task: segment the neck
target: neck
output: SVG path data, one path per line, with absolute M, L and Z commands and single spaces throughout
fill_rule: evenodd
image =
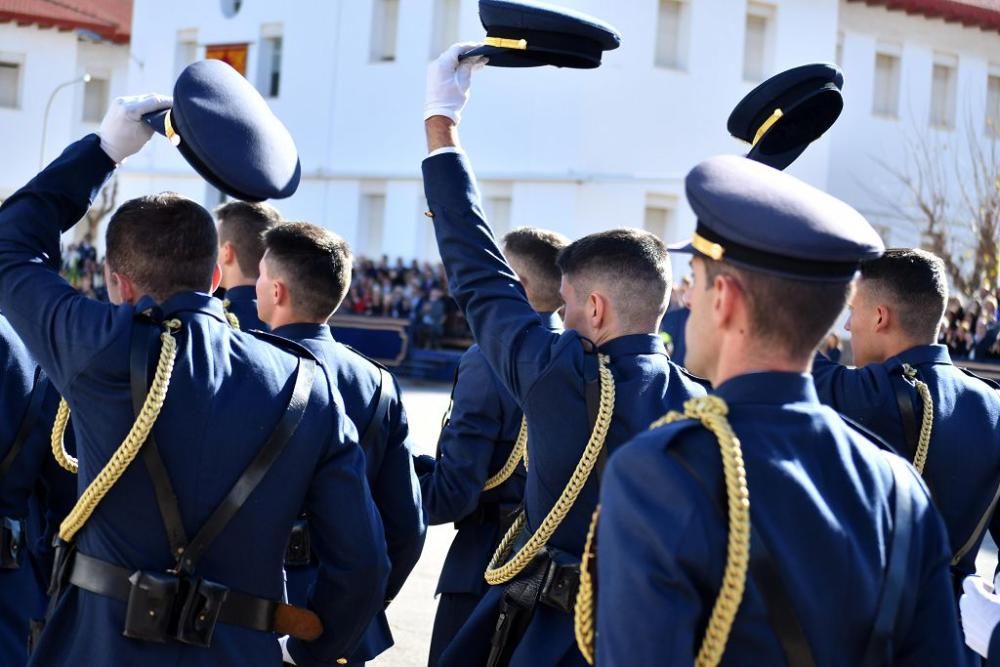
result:
M 235 267 L 227 267 L 223 266 L 220 286 L 226 289 L 242 286 L 255 286 L 256 282 L 256 278 L 251 278 L 246 276 Z
M 720 347 L 714 372 L 710 374 L 709 380 L 716 387 L 732 378 L 754 372 L 774 372 L 807 373 L 811 370 L 812 355 L 805 358 L 797 358 L 779 349 L 774 349 L 772 344 L 761 342 L 753 345 L 743 344 L 730 345 L 724 343 Z
M 598 333 L 594 341 L 595 345 L 599 347 L 618 338 L 631 335 L 656 335 L 657 331 L 645 329 L 613 328 Z
M 279 309 L 275 309 L 267 323 L 273 331 L 283 326 L 298 324 L 311 324 L 322 325 L 327 323 L 327 319 L 319 320 L 302 316 L 299 314 L 290 310 Z
M 883 362 L 906 351 L 915 347 L 931 345 L 937 341 L 919 340 L 907 337 L 896 337 L 886 342 L 884 358 L 880 360 Z

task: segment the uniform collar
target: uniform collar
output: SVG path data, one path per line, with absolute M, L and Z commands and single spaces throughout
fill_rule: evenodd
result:
M 924 345 L 916 346 L 904 351 L 897 355 L 886 360 L 885 365 L 890 368 L 895 368 L 905 364 L 915 365 L 936 364 L 953 364 L 949 352 L 946 346 L 937 344 Z
M 134 308 L 136 313 L 151 311 L 154 319 L 160 320 L 187 313 L 199 313 L 213 317 L 223 323 L 227 322 L 221 302 L 205 292 L 179 292 L 160 305 L 149 295 L 143 296 L 136 304 Z
M 551 331 L 559 331 L 563 329 L 563 321 L 557 312 L 538 312 L 538 314 L 541 319 L 544 326 Z
M 599 353 L 608 355 L 613 359 L 620 356 L 651 354 L 662 354 L 666 356 L 666 349 L 661 338 L 657 335 L 651 334 L 634 334 L 621 336 L 607 342 L 598 348 Z
M 333 342 L 334 340 L 329 326 L 325 324 L 305 323 L 294 323 L 281 326 L 271 332 L 275 335 L 298 342 L 305 340 L 315 340 L 323 342 Z
M 226 289 L 224 297 L 232 302 L 239 301 L 252 301 L 256 300 L 256 290 L 255 286 L 241 285 Z
M 737 376 L 724 382 L 712 392 L 730 404 L 760 404 L 819 403 L 811 375 L 803 373 L 779 372 L 755 372 Z

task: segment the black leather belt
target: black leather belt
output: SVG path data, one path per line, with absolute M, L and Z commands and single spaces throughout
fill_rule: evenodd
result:
M 134 571 L 77 552 L 74 557 L 69 582 L 73 585 L 89 592 L 127 602 L 132 588 L 130 578 Z M 279 603 L 229 589 L 218 617 L 219 622 L 267 632 L 274 631 L 274 615 Z

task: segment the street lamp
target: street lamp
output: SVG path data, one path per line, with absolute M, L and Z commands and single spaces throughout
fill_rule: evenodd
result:
M 44 113 L 41 140 L 39 166 L 39 170 L 44 169 L 44 156 L 47 128 L 47 122 L 52 103 L 57 93 L 62 89 L 69 86 L 77 84 L 90 82 L 91 78 L 90 73 L 85 73 L 80 77 L 75 79 L 61 84 L 56 87 L 49 96 Z

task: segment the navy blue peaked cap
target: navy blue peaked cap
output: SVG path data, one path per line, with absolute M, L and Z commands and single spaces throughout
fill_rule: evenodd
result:
M 474 56 L 488 56 L 490 66 L 511 67 L 529 67 L 547 65 L 584 69 L 599 67 L 604 51 L 616 49 L 620 44 L 620 36 L 615 28 L 603 21 L 585 14 L 540 2 L 504 0 L 479 0 L 480 19 L 487 34 L 484 45 L 464 54 L 462 59 Z
M 847 204 L 781 171 L 740 156 L 722 156 L 709 159 L 695 167 L 686 177 L 686 197 L 698 220 L 692 242 L 672 246 L 670 250 L 692 253 L 752 270 L 789 278 L 833 282 L 846 282 L 852 279 L 862 262 L 880 257 L 886 249 L 878 234 L 862 215 Z
M 742 99 L 730 115 L 727 126 L 731 135 L 753 145 L 747 157 L 778 169 L 784 169 L 796 159 L 810 143 L 822 136 L 835 122 L 843 109 L 842 89 L 844 80 L 841 70 L 833 64 L 817 63 L 797 67 L 780 73 L 763 82 Z
M 172 109 L 147 115 L 144 119 L 154 130 L 168 137 L 194 169 L 207 181 L 222 192 L 241 200 L 252 202 L 290 197 L 296 190 L 300 180 L 301 170 L 296 146 L 289 132 L 253 86 L 229 65 L 219 60 L 205 60 L 191 64 L 181 73 L 174 87 Z

